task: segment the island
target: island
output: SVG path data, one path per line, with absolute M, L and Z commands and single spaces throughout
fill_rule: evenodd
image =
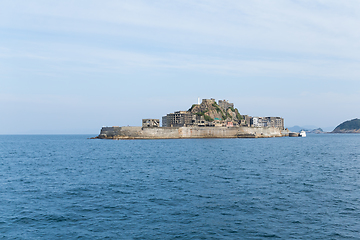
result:
M 332 132 L 333 133 L 360 133 L 360 119 L 356 119 L 358 118 L 350 120 L 349 120 L 342 123 L 337 126 Z
M 121 127 L 116 126 L 108 127 L 103 127 L 96 139 L 167 139 L 190 138 L 258 138 L 281 137 L 287 136 L 294 137 L 298 137 L 299 133 L 293 133 L 284 127 L 284 119 L 280 117 L 254 117 L 246 115 L 241 115 L 238 109 L 234 107 L 234 103 L 230 103 L 226 100 L 219 100 L 217 103 L 215 99 L 202 99 L 201 103 L 193 104 L 187 111 L 176 111 L 167 115 L 162 117 L 162 126 L 160 126 L 160 119 L 142 119 L 142 126 L 136 127 L 125 126 Z

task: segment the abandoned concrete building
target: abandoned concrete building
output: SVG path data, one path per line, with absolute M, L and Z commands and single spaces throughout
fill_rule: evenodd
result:
M 160 120 L 158 119 L 142 119 L 142 127 L 160 127 Z
M 180 127 L 189 126 L 193 125 L 193 118 L 193 114 L 187 111 L 175 111 L 177 112 L 167 114 L 167 115 L 162 117 L 162 127 Z
M 231 107 L 232 108 L 234 108 L 234 104 L 232 103 L 230 103 L 226 100 L 220 100 L 219 99 L 218 104 L 223 110 L 226 110 Z
M 284 119 L 280 117 L 252 117 L 250 121 L 250 126 L 255 127 L 275 127 L 280 129 L 284 129 Z

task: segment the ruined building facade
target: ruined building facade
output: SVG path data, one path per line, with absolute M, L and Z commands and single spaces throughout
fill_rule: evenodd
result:
M 223 110 L 227 110 L 229 108 L 234 108 L 234 104 L 232 103 L 230 103 L 226 100 L 220 100 L 219 99 L 218 104 Z
M 178 111 L 176 112 L 167 114 L 167 115 L 162 117 L 162 127 L 180 127 L 189 126 L 193 125 L 193 116 L 190 112 L 186 111 Z
M 160 127 L 160 120 L 158 119 L 142 119 L 142 127 Z
M 250 126 L 253 127 L 275 127 L 280 129 L 284 129 L 284 119 L 280 117 L 252 117 L 250 120 Z

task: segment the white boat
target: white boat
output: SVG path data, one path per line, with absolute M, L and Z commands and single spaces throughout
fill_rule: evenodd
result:
M 303 130 L 301 130 L 299 134 L 301 137 L 306 137 L 306 132 Z

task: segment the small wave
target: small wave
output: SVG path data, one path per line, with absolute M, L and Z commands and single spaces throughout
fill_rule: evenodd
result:
M 281 238 L 281 237 L 275 234 L 270 234 L 264 233 L 266 234 L 259 234 L 258 236 L 262 238 Z

